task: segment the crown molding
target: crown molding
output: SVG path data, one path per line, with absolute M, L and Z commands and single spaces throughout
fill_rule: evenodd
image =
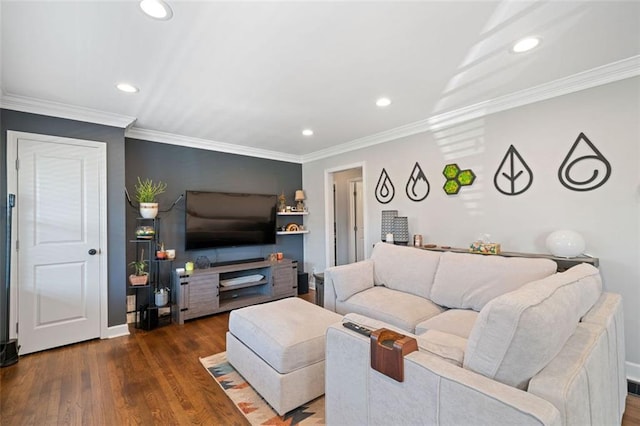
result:
M 432 116 L 426 119 L 344 143 L 333 147 L 307 154 L 302 156 L 302 164 L 310 162 L 387 142 L 412 135 L 429 131 L 436 131 L 471 120 L 495 113 L 549 99 L 633 77 L 640 76 L 640 54 L 625 59 L 527 89 L 455 110 Z
M 125 137 L 188 147 L 254 157 L 294 163 L 302 163 L 301 156 L 274 151 L 266 150 L 233 144 L 202 139 L 134 127 L 132 127 L 125 131 Z
M 57 102 L 27 97 L 8 94 L 2 92 L 0 99 L 0 108 L 61 118 L 98 124 L 126 129 L 134 123 L 137 118 L 92 109 L 75 106 Z

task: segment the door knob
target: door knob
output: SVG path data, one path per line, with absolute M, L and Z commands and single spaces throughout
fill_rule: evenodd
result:
M 95 249 L 90 249 L 88 252 L 89 255 L 95 255 L 97 252 L 97 250 Z

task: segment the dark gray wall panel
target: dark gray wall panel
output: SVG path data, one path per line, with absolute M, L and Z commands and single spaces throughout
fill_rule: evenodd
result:
M 33 133 L 105 142 L 107 143 L 107 196 L 108 208 L 107 212 L 108 230 L 108 326 L 126 324 L 126 269 L 125 201 L 121 191 L 124 186 L 124 129 L 82 122 L 2 109 L 0 113 L 0 190 L 3 224 L 0 234 L 0 239 L 3 243 L 0 249 L 0 258 L 5 259 L 5 235 L 7 188 L 6 156 L 7 148 L 7 131 L 12 130 Z M 5 273 L 5 266 L 3 261 L 0 267 L 3 278 Z
M 299 164 L 244 156 L 127 138 L 125 147 L 126 159 L 126 186 L 135 204 L 134 186 L 138 176 L 142 179 L 150 178 L 155 181 L 160 180 L 168 184 L 167 192 L 159 196 L 160 210 L 166 209 L 182 194 L 189 190 L 278 194 L 284 191 L 288 205 L 294 205 L 293 197 L 296 189 L 302 188 L 302 166 Z M 280 251 L 284 253 L 285 257 L 297 260 L 302 269 L 303 255 L 303 235 L 278 236 L 275 245 L 190 251 L 184 250 L 184 197 L 170 212 L 158 214 L 161 220 L 160 238 L 165 244 L 165 249 L 176 249 L 176 267 L 182 266 L 186 260 L 194 260 L 199 256 L 206 256 L 212 261 L 227 261 L 250 258 L 265 257 L 270 253 Z M 138 213 L 136 209 L 127 208 L 127 235 L 134 235 Z M 303 223 L 299 217 L 278 217 L 278 224 L 283 225 L 289 222 Z M 130 244 L 126 252 L 130 262 L 135 256 L 134 244 Z

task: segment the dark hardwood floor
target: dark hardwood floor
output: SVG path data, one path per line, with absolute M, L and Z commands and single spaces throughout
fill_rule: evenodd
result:
M 228 314 L 219 314 L 211 317 L 190 321 L 183 325 L 170 325 L 148 332 L 131 328 L 131 335 L 108 340 L 95 340 L 21 357 L 17 364 L 0 369 L 0 425 L 94 425 L 163 424 L 244 425 L 249 424 L 200 364 L 199 359 L 225 350 L 225 335 L 228 323 Z M 640 425 L 640 398 L 629 395 L 623 426 Z M 314 295 L 312 291 L 302 298 L 313 301 Z

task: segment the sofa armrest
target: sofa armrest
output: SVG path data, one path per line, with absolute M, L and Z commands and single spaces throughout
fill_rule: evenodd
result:
M 325 270 L 324 277 L 324 307 L 332 311 L 336 312 L 336 301 L 339 300 L 343 301 L 352 295 L 365 289 L 373 287 L 374 283 L 373 265 L 373 261 L 369 260 L 363 260 L 355 263 L 331 267 Z
M 405 359 L 405 382 L 398 382 L 370 368 L 370 340 L 339 325 L 333 325 L 327 330 L 326 363 L 326 424 L 434 424 L 443 425 L 476 424 L 561 425 L 560 412 L 550 403 L 539 397 L 490 379 L 465 369 L 453 365 L 435 356 L 420 351 L 409 354 Z

